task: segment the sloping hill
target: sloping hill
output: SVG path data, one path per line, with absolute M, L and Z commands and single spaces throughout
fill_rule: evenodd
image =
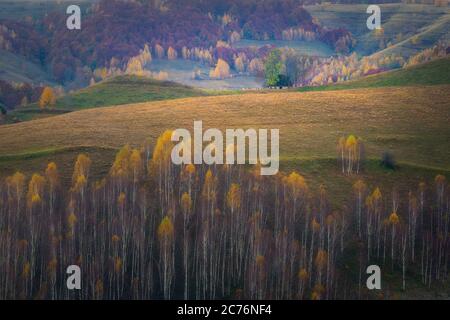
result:
M 383 37 L 385 40 L 385 45 L 391 44 L 392 46 L 378 53 L 380 49 L 380 43 L 381 37 L 376 32 L 369 30 L 366 26 L 366 21 L 369 15 L 365 12 L 369 4 L 338 4 L 322 3 L 324 4 L 306 6 L 307 10 L 324 25 L 333 28 L 337 28 L 341 27 L 349 30 L 357 40 L 356 46 L 356 50 L 359 54 L 368 55 L 375 53 L 380 54 L 387 54 L 396 53 L 401 55 L 407 57 L 433 45 L 440 40 L 450 39 L 450 11 L 448 7 L 438 7 L 431 5 L 397 3 L 389 4 L 380 4 L 383 33 Z
M 42 67 L 28 60 L 24 57 L 17 55 L 11 53 L 4 50 L 0 50 L 0 79 L 10 82 L 24 83 L 28 83 L 37 85 L 44 84 L 54 85 L 55 83 Z
M 439 17 L 434 21 L 417 30 L 414 34 L 411 34 L 404 39 L 388 47 L 373 54 L 372 56 L 375 57 L 392 55 L 392 54 L 406 58 L 408 58 L 427 48 L 431 47 L 440 41 L 448 43 L 450 40 L 450 12 L 449 14 L 443 15 Z
M 348 197 L 348 192 L 357 178 L 362 178 L 371 185 L 378 185 L 384 190 L 395 188 L 405 193 L 422 179 L 431 182 L 438 173 L 450 177 L 450 129 L 448 125 L 450 117 L 450 85 L 436 85 L 438 86 L 379 88 L 318 92 L 271 92 L 223 96 L 199 97 L 84 110 L 48 118 L 4 126 L 0 127 L 0 178 L 20 170 L 28 176 L 35 172 L 42 172 L 49 161 L 55 161 L 58 165 L 64 187 L 70 186 L 74 162 L 78 154 L 85 153 L 93 160 L 92 179 L 99 179 L 108 174 L 117 150 L 127 143 L 139 148 L 147 138 L 152 147 L 157 139 L 166 129 L 186 128 L 192 130 L 193 120 L 203 120 L 203 128 L 269 128 L 280 128 L 280 170 L 285 171 L 296 170 L 302 173 L 315 189 L 323 184 L 329 192 L 332 203 L 339 209 Z M 336 144 L 341 135 L 356 134 L 364 140 L 367 158 L 364 165 L 364 173 L 358 176 L 343 176 L 336 162 Z M 386 151 L 392 152 L 399 166 L 395 171 L 380 167 L 380 155 Z
M 367 156 L 378 159 L 384 150 L 393 150 L 398 160 L 421 165 L 449 169 L 450 147 L 449 143 L 450 129 L 448 122 L 450 115 L 450 85 L 441 86 L 382 88 L 337 91 L 300 93 L 296 92 L 252 94 L 192 98 L 83 110 L 53 117 L 15 124 L 0 126 L 0 154 L 4 156 L 16 154 L 25 155 L 46 150 L 83 147 L 119 148 L 125 144 L 140 145 L 147 137 L 154 141 L 165 129 L 192 128 L 194 120 L 203 120 L 205 128 L 279 128 L 281 133 L 281 156 L 286 159 L 293 158 L 326 158 L 335 157 L 336 142 L 341 135 L 352 133 L 362 137 L 367 142 Z
M 56 108 L 67 110 L 74 110 L 104 106 L 118 105 L 150 101 L 155 101 L 207 95 L 204 91 L 187 86 L 168 81 L 160 81 L 144 77 L 132 76 L 119 76 L 63 97 L 57 101 Z
M 386 72 L 369 76 L 356 80 L 345 82 L 340 84 L 314 87 L 305 87 L 298 90 L 300 91 L 318 91 L 337 90 L 361 88 L 389 87 L 392 86 L 409 86 L 450 84 L 450 56 L 445 58 L 439 59 L 418 65 Z
M 58 99 L 56 105 L 53 110 L 49 110 L 41 111 L 36 103 L 16 110 L 9 115 L 10 121 L 14 120 L 23 121 L 46 117 L 78 110 L 83 109 L 143 102 L 164 100 L 209 95 L 206 91 L 167 81 L 160 81 L 144 77 L 132 76 L 119 76 L 67 95 Z

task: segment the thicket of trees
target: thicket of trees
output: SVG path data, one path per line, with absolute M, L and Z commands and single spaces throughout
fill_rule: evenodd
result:
M 265 39 L 302 38 L 309 40 L 316 38 L 328 43 L 339 51 L 349 43 L 346 39 L 352 36 L 346 30 L 328 30 L 315 23 L 307 11 L 295 0 L 246 1 L 226 0 L 219 1 L 194 1 L 184 2 L 175 0 L 163 1 L 145 1 L 103 0 L 92 5 L 84 14 L 82 30 L 75 35 L 66 28 L 57 26 L 65 26 L 67 16 L 62 13 L 51 12 L 41 20 L 10 21 L 6 20 L 0 22 L 0 48 L 25 56 L 49 69 L 57 81 L 64 84 L 87 85 L 90 81 L 94 70 L 104 68 L 112 69 L 116 67 L 125 70 L 130 59 L 138 55 L 146 43 L 154 51 L 155 57 L 173 59 L 180 57 L 199 60 L 215 65 L 220 58 L 231 66 L 240 52 L 245 52 L 249 63 L 252 59 L 265 57 L 267 48 L 255 53 L 250 48 L 238 49 L 215 45 L 219 42 L 234 43 L 242 38 L 255 39 Z
M 360 276 L 368 263 L 376 262 L 402 272 L 419 270 L 425 285 L 448 280 L 450 200 L 447 181 L 439 175 L 430 186 L 422 183 L 404 199 L 394 190 L 390 197 L 377 187 L 373 191 L 362 181 L 356 182 L 347 206 L 340 212 L 331 210 L 326 189 L 313 190 L 301 175 L 295 172 L 269 177 L 260 176 L 258 167 L 248 171 L 241 166 L 174 166 L 169 158 L 172 149 L 171 132 L 167 131 L 160 137 L 152 151 L 148 142 L 138 150 L 125 145 L 118 153 L 107 177 L 94 182 L 90 169 L 93 162 L 85 155 L 79 155 L 75 163 L 69 191 L 61 184 L 56 163 L 49 163 L 45 172 L 26 177 L 19 172 L 2 181 L 0 188 L 0 298 L 93 299 L 146 298 L 183 298 L 196 299 L 221 297 L 291 299 L 324 299 L 361 297 L 361 290 L 353 289 L 352 277 L 343 265 L 357 258 Z M 73 264 L 80 265 L 82 272 L 82 290 L 66 290 L 66 267 Z M 355 244 L 359 244 L 357 254 L 348 256 Z M 403 287 L 409 289 L 406 280 Z
M 18 106 L 38 101 L 41 95 L 44 88 L 40 86 L 33 86 L 27 83 L 11 83 L 1 80 L 0 81 L 0 104 L 4 105 L 5 109 L 13 109 Z

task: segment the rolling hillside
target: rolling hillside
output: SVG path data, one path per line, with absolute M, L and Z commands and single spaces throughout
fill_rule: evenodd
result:
M 28 83 L 37 85 L 44 84 L 51 85 L 55 85 L 55 83 L 42 67 L 34 63 L 29 61 L 25 58 L 18 55 L 13 54 L 4 50 L 0 50 L 0 79 L 10 82 L 23 83 Z
M 410 4 L 406 5 L 402 3 L 388 4 L 380 4 L 383 36 L 386 41 L 385 45 L 391 44 L 392 46 L 379 52 L 380 37 L 366 27 L 366 22 L 368 15 L 366 11 L 368 4 L 353 4 L 352 5 L 323 3 L 325 4 L 306 6 L 307 10 L 324 25 L 334 28 L 344 27 L 348 29 L 357 40 L 356 47 L 356 51 L 360 54 L 364 55 L 377 54 L 390 54 L 395 52 L 407 56 L 414 54 L 423 49 L 434 45 L 438 40 L 450 40 L 449 24 L 450 22 L 450 12 L 448 7 L 437 7 L 432 5 Z
M 203 120 L 204 127 L 229 128 L 280 128 L 281 170 L 298 170 L 317 184 L 324 184 L 333 195 L 333 200 L 340 205 L 346 197 L 343 186 L 351 187 L 355 177 L 343 177 L 336 164 L 336 143 L 341 135 L 355 134 L 364 139 L 367 157 L 366 167 L 367 171 L 363 176 L 366 181 L 389 188 L 403 183 L 405 189 L 422 178 L 429 180 L 439 173 L 448 175 L 450 171 L 449 121 L 450 117 L 450 85 L 438 85 L 425 87 L 372 88 L 366 89 L 319 92 L 273 92 L 257 94 L 189 98 L 83 110 L 53 117 L 15 124 L 0 126 L 0 177 L 21 170 L 27 174 L 45 169 L 47 161 L 57 161 L 64 181 L 70 182 L 74 160 L 79 153 L 87 153 L 93 161 L 93 175 L 97 178 L 107 175 L 117 149 L 128 143 L 138 147 L 147 139 L 153 144 L 166 129 L 192 128 L 194 120 Z M 384 151 L 392 151 L 401 168 L 393 172 L 379 167 L 379 158 Z
M 67 95 L 58 99 L 56 104 L 53 110 L 49 110 L 41 111 L 37 104 L 32 104 L 22 108 L 17 109 L 9 115 L 10 121 L 15 120 L 23 121 L 51 116 L 58 114 L 84 109 L 105 106 L 110 106 L 150 101 L 155 101 L 198 96 L 205 96 L 209 94 L 205 91 L 167 81 L 159 81 L 143 77 L 131 76 L 119 76 Z
M 194 120 L 203 119 L 205 127 L 231 128 L 236 127 L 281 128 L 281 153 L 282 157 L 320 158 L 333 157 L 335 153 L 335 143 L 340 135 L 352 133 L 362 136 L 367 143 L 368 156 L 377 157 L 386 149 L 395 150 L 399 160 L 450 170 L 448 160 L 450 129 L 448 125 L 450 85 L 440 86 L 366 89 L 341 91 L 299 93 L 291 92 L 192 98 L 100 108 L 69 113 L 48 119 L 42 119 L 0 127 L 0 154 L 5 155 L 31 153 L 43 150 L 85 146 L 96 147 L 118 148 L 127 143 L 138 145 L 149 137 L 153 140 L 165 130 L 181 127 L 191 128 Z
M 450 57 L 436 60 L 426 63 L 402 69 L 385 72 L 360 79 L 339 84 L 333 85 L 313 87 L 305 87 L 300 89 L 300 91 L 313 91 L 336 90 L 363 88 L 385 87 L 394 86 L 408 86 L 431 85 L 450 84 Z

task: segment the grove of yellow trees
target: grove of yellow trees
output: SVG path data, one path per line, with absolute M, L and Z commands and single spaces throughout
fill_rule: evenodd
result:
M 170 131 L 166 131 L 153 146 L 147 142 L 141 147 L 124 146 L 117 154 L 108 175 L 96 178 L 91 169 L 93 162 L 88 155 L 79 155 L 75 161 L 72 178 L 67 181 L 59 173 L 57 163 L 50 162 L 44 172 L 32 174 L 30 178 L 18 172 L 0 181 L 0 299 L 153 299 L 158 298 L 211 299 L 228 297 L 250 299 L 316 299 L 369 298 L 361 288 L 365 283 L 365 266 L 375 263 L 403 275 L 402 290 L 409 290 L 406 272 L 416 272 L 424 287 L 447 282 L 450 253 L 450 197 L 448 181 L 443 175 L 436 176 L 435 180 L 409 186 L 409 191 L 385 190 L 363 181 L 361 177 L 355 183 L 344 206 L 337 211 L 331 204 L 329 192 L 325 186 L 315 186 L 298 172 L 280 173 L 275 176 L 259 176 L 258 168 L 248 169 L 241 166 L 173 165 L 170 155 L 173 145 Z M 84 270 L 82 290 L 69 291 L 66 287 L 66 267 L 74 264 Z M 352 160 L 353 173 L 356 164 L 353 137 L 344 140 L 344 155 Z M 347 265 L 357 266 L 348 271 Z

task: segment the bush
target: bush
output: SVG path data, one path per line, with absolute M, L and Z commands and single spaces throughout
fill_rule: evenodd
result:
M 381 165 L 386 168 L 394 170 L 397 168 L 394 156 L 391 152 L 385 151 L 382 155 L 381 161 Z

